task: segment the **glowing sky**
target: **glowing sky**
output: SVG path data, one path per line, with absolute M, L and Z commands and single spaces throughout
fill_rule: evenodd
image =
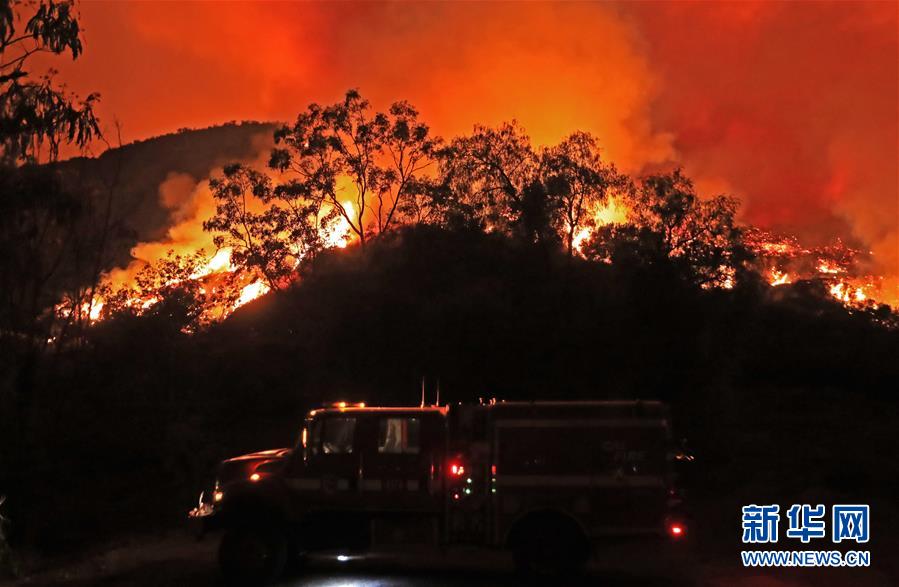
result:
M 89 2 L 80 4 L 86 52 L 76 63 L 53 62 L 63 80 L 78 93 L 101 92 L 104 122 L 120 121 L 125 141 L 232 120 L 290 120 L 311 101 L 335 102 L 347 88 L 357 87 L 379 108 L 396 99 L 410 99 L 440 135 L 467 132 L 473 125 L 517 118 L 539 143 L 553 142 L 576 128 L 596 133 L 610 158 L 632 173 L 680 162 L 705 193 L 725 191 L 742 198 L 745 221 L 792 231 L 809 240 L 854 237 L 872 249 L 886 272 L 899 276 L 899 3 L 801 2 L 568 4 L 470 3 L 375 4 Z

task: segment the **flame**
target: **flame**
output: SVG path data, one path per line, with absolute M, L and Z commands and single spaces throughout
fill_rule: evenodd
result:
M 91 301 L 85 301 L 79 305 L 75 304 L 74 306 L 78 308 L 77 314 L 87 320 L 88 322 L 93 323 L 101 319 L 104 305 L 104 301 L 97 296 Z M 65 300 L 56 304 L 53 309 L 54 313 L 58 316 L 65 318 L 71 318 L 73 313 L 73 306 L 70 300 Z M 54 341 L 56 337 L 50 337 Z
M 826 246 L 810 247 L 804 246 L 794 237 L 770 233 L 750 226 L 744 232 L 744 243 L 754 252 L 763 268 L 768 267 L 763 272 L 772 286 L 782 285 L 804 280 L 817 280 L 823 283 L 832 297 L 849 307 L 859 307 L 883 303 L 899 305 L 899 286 L 892 280 L 869 273 L 864 269 L 872 264 L 872 253 L 846 245 L 839 239 Z
M 732 274 L 728 274 L 725 278 L 723 282 L 721 282 L 720 287 L 724 289 L 733 289 L 735 284 L 735 276 Z
M 819 273 L 833 275 L 838 274 L 843 272 L 842 268 L 827 260 L 821 259 L 818 264 L 817 269 Z
M 237 300 L 234 304 L 233 308 L 236 309 L 268 293 L 272 289 L 269 285 L 260 280 L 243 287 Z
M 229 247 L 223 247 L 217 251 L 213 257 L 190 276 L 191 279 L 198 279 L 214 273 L 218 273 L 223 271 L 232 272 L 238 268 L 231 262 L 232 249 Z
M 346 215 L 341 214 L 337 218 L 324 232 L 323 239 L 325 248 L 346 248 L 350 242 L 351 227 L 346 216 L 352 217 L 355 213 L 355 209 L 352 202 L 346 201 L 341 204 Z
M 628 207 L 625 203 L 614 196 L 609 196 L 606 202 L 596 206 L 594 211 L 593 218 L 594 222 L 597 226 L 626 223 L 630 212 Z
M 138 298 L 133 300 L 135 305 L 139 307 L 141 311 L 145 311 L 160 301 L 160 298 L 156 296 L 153 296 L 142 300 Z
M 832 296 L 838 300 L 845 303 L 862 303 L 867 300 L 867 296 L 862 288 L 843 282 L 838 282 L 830 286 L 829 291 Z
M 769 274 L 769 281 L 770 285 L 775 286 L 787 284 L 791 283 L 791 279 L 788 272 L 783 272 L 776 270 L 772 270 Z
M 593 232 L 588 228 L 582 228 L 577 232 L 572 241 L 572 245 L 574 249 L 580 253 L 583 253 L 583 246 L 589 239 Z
M 91 322 L 96 321 L 100 318 L 102 309 L 104 306 L 104 302 L 101 300 L 97 300 L 90 304 L 87 313 L 87 314 Z
M 628 206 L 622 201 L 614 196 L 610 195 L 605 202 L 598 202 L 594 203 L 589 215 L 589 220 L 584 227 L 579 228 L 572 241 L 573 249 L 582 254 L 584 245 L 589 241 L 596 227 L 618 224 L 623 224 L 627 222 L 630 213 Z

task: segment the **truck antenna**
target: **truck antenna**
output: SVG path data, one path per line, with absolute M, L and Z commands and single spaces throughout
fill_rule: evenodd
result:
M 425 376 L 422 376 L 421 383 L 421 400 L 420 407 L 423 408 L 425 407 Z
M 436 396 L 436 406 L 440 407 L 440 380 L 438 377 L 437 381 Z

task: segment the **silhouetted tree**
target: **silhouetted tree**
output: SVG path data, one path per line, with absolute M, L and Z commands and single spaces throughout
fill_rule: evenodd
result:
M 547 200 L 545 191 L 538 186 L 540 161 L 531 144 L 529 138 L 517 123 L 513 122 L 494 128 L 477 125 L 471 135 L 455 138 L 439 154 L 439 194 L 448 194 L 461 203 L 456 208 L 468 214 L 487 231 L 508 234 L 531 232 L 525 226 L 537 216 L 541 216 Z
M 363 246 L 371 235 L 386 232 L 398 221 L 398 212 L 408 209 L 403 204 L 420 185 L 417 181 L 421 172 L 430 166 L 433 153 L 438 141 L 431 136 L 428 126 L 418 120 L 418 112 L 406 102 L 397 102 L 385 113 L 372 113 L 369 102 L 354 90 L 349 90 L 343 101 L 326 107 L 314 103 L 290 126 L 285 126 L 275 132 L 275 143 L 280 146 L 272 151 L 270 167 L 288 175 L 286 181 L 278 187 L 280 193 L 307 200 L 320 208 L 325 202 L 344 218 Z
M 57 174 L 41 168 L 29 166 L 0 176 L 0 252 L 0 327 L 2 336 L 18 338 L 23 344 L 44 347 L 53 313 L 44 315 L 45 311 L 53 306 L 58 289 L 54 287 L 54 280 L 70 260 L 71 246 L 80 218 L 84 212 L 85 203 L 82 198 L 64 185 Z
M 52 72 L 35 82 L 24 67 L 35 53 L 70 54 L 74 60 L 81 54 L 80 27 L 75 17 L 72 2 L 39 1 L 35 2 L 0 0 L 0 185 L 0 316 L 0 338 L 13 338 L 41 348 L 45 345 L 54 315 L 46 312 L 61 289 L 60 275 L 71 272 L 73 258 L 86 261 L 93 231 L 99 227 L 89 225 L 91 202 L 86 193 L 65 182 L 53 167 L 35 167 L 36 161 L 55 161 L 61 143 L 71 143 L 83 148 L 100 133 L 93 108 L 98 96 L 92 95 L 80 103 L 52 83 Z M 41 147 L 49 145 L 49 152 L 42 154 Z
M 31 57 L 37 53 L 68 54 L 75 60 L 81 53 L 80 29 L 71 2 L 47 0 L 36 1 L 0 0 L 0 405 L 0 429 L 9 434 L 7 447 L 13 455 L 23 454 L 21 447 L 29 441 L 26 432 L 43 359 L 60 317 L 54 309 L 61 293 L 91 273 L 89 260 L 98 260 L 96 232 L 110 225 L 92 226 L 91 201 L 85 191 L 65 181 L 55 167 L 37 164 L 56 161 L 62 144 L 70 144 L 82 149 L 101 134 L 93 109 L 98 97 L 93 93 L 82 102 L 54 83 L 52 71 L 36 79 L 25 69 Z M 64 320 L 73 320 L 71 312 Z
M 669 259 L 682 266 L 686 277 L 703 287 L 733 286 L 736 272 L 749 257 L 743 245 L 735 219 L 738 202 L 735 198 L 722 195 L 703 201 L 696 194 L 691 180 L 678 169 L 670 173 L 651 175 L 643 178 L 630 197 L 629 225 L 604 227 L 596 232 L 587 248 L 589 258 L 614 262 L 615 258 L 622 255 L 648 263 L 662 259 Z
M 316 253 L 327 246 L 346 240 L 348 230 L 341 223 L 339 209 L 326 205 L 321 198 L 312 197 L 295 182 L 275 186 L 267 174 L 235 163 L 224 168 L 222 177 L 210 179 L 210 185 L 216 204 L 216 214 L 203 224 L 205 230 L 215 233 L 214 242 L 218 248 L 227 247 L 232 250 L 231 259 L 234 264 L 262 276 L 271 288 L 280 289 L 288 283 L 301 262 L 314 258 Z
M 232 260 L 235 264 L 260 272 L 272 288 L 278 288 L 290 273 L 302 253 L 299 249 L 305 248 L 310 216 L 315 217 L 315 210 L 309 210 L 302 204 L 284 207 L 272 205 L 275 196 L 271 181 L 265 174 L 240 165 L 230 165 L 224 169 L 223 177 L 210 179 L 210 187 L 216 202 L 216 215 L 204 222 L 204 229 L 216 232 L 214 240 L 217 247 L 230 247 Z M 313 235 L 317 238 L 317 231 L 312 230 Z
M 562 237 L 569 255 L 574 255 L 575 236 L 582 230 L 591 230 L 595 228 L 593 213 L 597 207 L 608 203 L 609 189 L 625 181 L 624 177 L 618 174 L 614 166 L 602 162 L 596 139 L 587 132 L 574 132 L 557 145 L 544 150 L 541 159 L 543 182 L 549 195 L 557 200 L 553 225 Z
M 35 81 L 25 69 L 28 58 L 37 53 L 63 54 L 68 51 L 74 60 L 81 53 L 80 26 L 73 11 L 73 1 L 42 0 L 36 3 L 22 0 L 0 0 L 0 162 L 6 164 L 41 159 L 41 146 L 45 144 L 50 148 L 47 157 L 51 160 L 56 158 L 60 144 L 67 142 L 83 147 L 101 133 L 93 109 L 99 95 L 91 94 L 81 102 L 54 83 L 52 71 Z

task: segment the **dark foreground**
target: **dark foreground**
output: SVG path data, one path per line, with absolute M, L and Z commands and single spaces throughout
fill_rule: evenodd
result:
M 885 574 L 875 567 L 867 569 L 815 569 L 747 570 L 739 566 L 738 552 L 726 559 L 706 557 L 694 552 L 681 555 L 649 552 L 639 545 L 619 545 L 600 553 L 584 577 L 567 581 L 552 580 L 537 584 L 566 585 L 652 586 L 656 585 L 673 587 L 696 585 L 729 587 L 770 586 L 778 587 L 833 586 L 879 587 L 893 584 Z M 502 553 L 457 549 L 445 554 L 427 550 L 399 554 L 385 553 L 351 557 L 339 561 L 336 555 L 320 556 L 310 561 L 304 570 L 288 576 L 280 585 L 287 587 L 408 587 L 421 585 L 450 587 L 513 586 L 522 584 L 522 578 L 513 572 L 510 558 Z M 109 548 L 92 557 L 75 560 L 59 560 L 45 566 L 53 569 L 33 573 L 13 584 L 19 586 L 44 587 L 133 586 L 137 587 L 180 586 L 217 587 L 223 584 L 214 563 L 216 539 L 197 542 L 184 533 L 162 538 L 144 540 Z

